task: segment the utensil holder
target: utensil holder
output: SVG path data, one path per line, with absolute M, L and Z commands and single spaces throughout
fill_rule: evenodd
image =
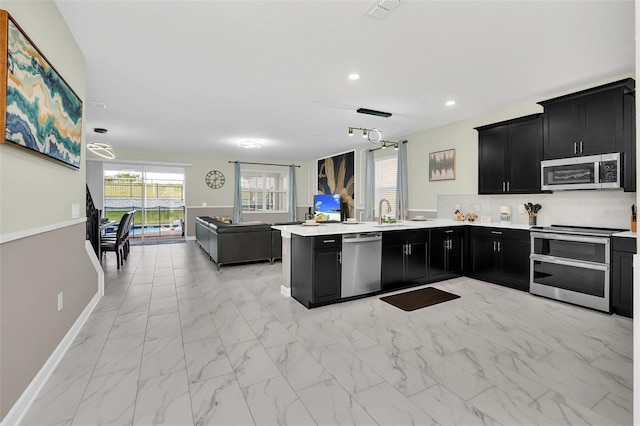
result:
M 533 226 L 537 225 L 537 216 L 529 216 L 529 226 Z
M 637 229 L 637 216 L 634 214 L 632 214 L 631 219 L 631 232 L 633 232 L 635 233 Z

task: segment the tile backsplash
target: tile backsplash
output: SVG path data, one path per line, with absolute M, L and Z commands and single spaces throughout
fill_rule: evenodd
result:
M 528 224 L 528 213 L 519 213 L 519 206 L 529 202 L 541 204 L 542 208 L 538 214 L 537 225 L 547 226 L 552 224 L 630 229 L 631 206 L 636 203 L 636 193 L 626 193 L 620 190 L 593 190 L 589 191 L 560 191 L 550 194 L 494 195 L 438 195 L 437 218 L 452 218 L 457 205 L 460 205 L 460 211 L 464 214 L 474 212 L 479 216 L 491 216 L 493 222 L 499 222 L 500 207 L 506 205 L 512 207 L 512 222 L 518 224 Z M 479 211 L 475 210 L 480 207 Z

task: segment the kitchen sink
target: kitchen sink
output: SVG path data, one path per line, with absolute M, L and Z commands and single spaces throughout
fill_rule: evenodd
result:
M 375 227 L 387 228 L 396 227 L 400 227 L 409 226 L 409 224 L 402 222 L 398 222 L 394 223 L 385 223 L 380 224 L 378 223 L 372 225 Z

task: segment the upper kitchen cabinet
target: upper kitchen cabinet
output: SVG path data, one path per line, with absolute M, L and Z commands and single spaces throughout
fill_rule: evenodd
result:
M 625 95 L 624 100 L 624 156 L 623 160 L 624 184 L 624 192 L 636 192 L 636 151 L 635 100 L 635 93 L 632 92 Z
M 540 162 L 543 157 L 543 150 L 542 123 L 541 114 L 532 115 L 476 128 L 479 134 L 479 141 L 478 194 L 497 194 L 510 193 L 517 194 L 540 193 Z
M 624 122 L 625 103 L 624 98 L 626 93 L 633 92 L 635 85 L 634 79 L 626 79 L 605 85 L 541 102 L 538 103 L 544 107 L 544 159 L 551 159 L 619 152 L 624 152 L 625 127 Z

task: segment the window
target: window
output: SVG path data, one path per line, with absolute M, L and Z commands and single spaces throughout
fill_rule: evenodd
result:
M 387 199 L 391 206 L 392 212 L 386 212 L 386 204 L 383 208 L 383 215 L 390 215 L 395 217 L 396 213 L 396 198 L 397 162 L 397 157 L 385 157 L 387 158 L 375 159 L 375 206 L 376 216 L 380 218 L 380 212 L 378 211 L 380 204 L 380 200 Z
M 241 171 L 241 187 L 243 212 L 288 212 L 288 172 L 246 170 Z
M 103 183 L 104 205 L 104 217 L 118 222 L 126 211 L 136 210 L 133 220 L 132 237 L 152 241 L 165 238 L 170 239 L 180 238 L 184 235 L 182 225 L 185 215 L 185 202 L 184 168 L 175 166 L 151 165 L 120 163 L 104 163 Z

